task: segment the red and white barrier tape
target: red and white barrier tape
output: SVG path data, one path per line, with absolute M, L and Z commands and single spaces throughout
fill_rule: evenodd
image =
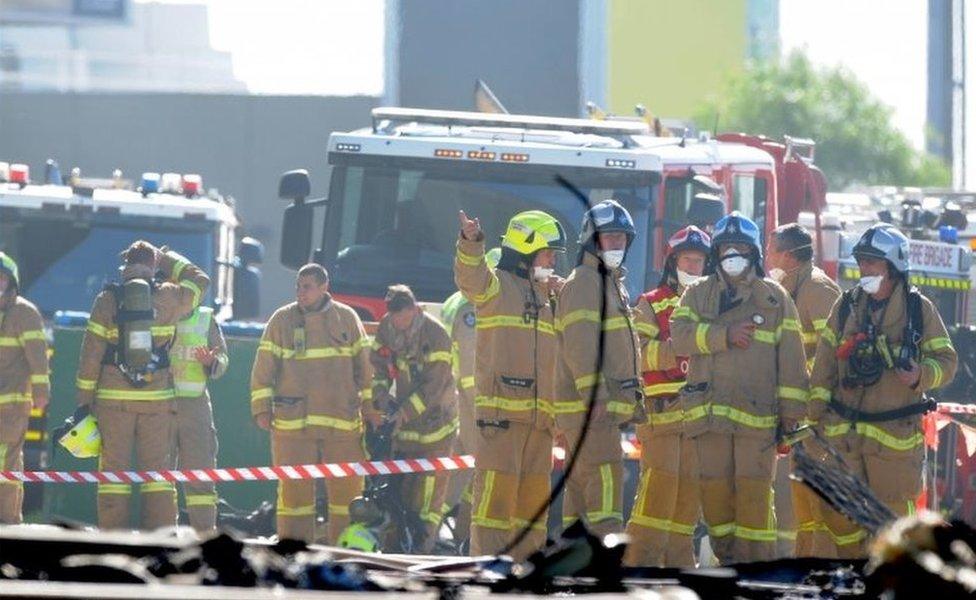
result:
M 976 415 L 976 404 L 965 404 L 944 402 L 940 402 L 938 405 L 937 412 L 945 414 L 961 414 Z
M 449 457 L 400 459 L 392 460 L 314 464 L 283 466 L 249 467 L 181 470 L 137 471 L 0 471 L 0 481 L 58 483 L 123 483 L 168 482 L 184 483 L 205 482 L 230 482 L 327 479 L 375 475 L 403 474 L 470 469 L 474 467 L 474 457 L 469 455 L 458 455 Z

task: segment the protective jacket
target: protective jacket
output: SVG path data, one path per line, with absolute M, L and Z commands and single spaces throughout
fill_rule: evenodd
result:
M 374 402 L 388 395 L 395 384 L 395 407 L 375 406 L 379 412 L 388 412 L 392 407 L 407 412 L 408 418 L 395 433 L 395 438 L 400 442 L 428 445 L 440 442 L 454 435 L 458 428 L 457 406 L 451 364 L 451 342 L 443 326 L 426 312 L 420 312 L 409 331 L 402 333 L 395 330 L 387 315 L 380 322 L 370 357 L 373 368 L 372 395 Z
M 951 343 L 940 315 L 930 300 L 921 295 L 922 328 L 917 361 L 920 366 L 920 378 L 914 388 L 901 383 L 894 369 L 885 368 L 877 382 L 867 387 L 847 388 L 841 384 L 849 369 L 848 361 L 837 358 L 838 348 L 858 332 L 869 310 L 867 294 L 857 290 L 854 294 L 846 323 L 839 323 L 840 300 L 832 309 L 818 346 L 811 382 L 811 395 L 808 415 L 811 420 L 820 421 L 828 438 L 835 438 L 849 433 L 877 451 L 891 450 L 902 451 L 918 449 L 923 442 L 920 413 L 889 421 L 852 423 L 827 407 L 831 397 L 844 406 L 864 412 L 878 412 L 899 409 L 920 402 L 923 393 L 949 383 L 954 376 L 957 365 L 957 355 Z M 907 317 L 906 297 L 904 283 L 898 283 L 886 303 L 871 313 L 871 320 L 875 325 L 878 337 L 884 336 L 891 355 L 896 356 L 904 340 Z
M 168 410 L 164 402 L 175 398 L 168 366 L 160 367 L 144 387 L 135 387 L 110 357 L 113 349 L 119 342 L 119 331 L 116 319 L 118 305 L 114 292 L 104 289 L 95 299 L 81 347 L 76 385 L 78 405 L 89 405 L 95 399 L 107 405 L 122 403 L 138 412 L 162 412 Z M 157 352 L 168 351 L 175 335 L 175 325 L 180 318 L 197 307 L 209 283 L 209 276 L 177 253 L 165 251 L 160 258 L 158 267 L 166 281 L 155 286 L 152 297 L 155 317 L 151 328 L 153 349 Z M 128 280 L 137 271 L 133 266 L 126 266 L 121 277 Z
M 473 241 L 459 238 L 455 263 L 455 282 L 464 295 L 476 308 L 476 354 L 478 358 L 475 373 L 476 390 L 475 418 L 483 423 L 509 421 L 533 424 L 539 428 L 548 429 L 552 427 L 553 378 L 552 367 L 555 355 L 555 336 L 552 307 L 546 286 L 506 270 L 490 268 L 485 262 L 485 240 Z
M 474 306 L 458 291 L 446 300 L 441 310 L 441 320 L 452 341 L 452 370 L 458 394 L 458 411 L 460 423 L 460 440 L 465 451 L 471 452 L 475 445 L 475 433 L 476 429 L 474 412 L 475 388 L 475 369 L 476 319 Z
M 807 262 L 795 270 L 788 273 L 781 283 L 794 300 L 798 311 L 808 370 L 812 369 L 819 338 L 827 323 L 827 318 L 834 303 L 841 294 L 840 287 L 820 269 Z
M 574 431 L 581 427 L 592 391 L 596 387 L 596 402 L 603 403 L 608 418 L 618 424 L 630 422 L 641 402 L 640 357 L 635 318 L 623 280 L 623 269 L 606 270 L 597 256 L 585 252 L 581 264 L 572 271 L 558 297 L 556 315 L 558 347 L 556 374 L 557 400 L 555 404 L 557 424 L 561 430 Z M 604 317 L 601 324 L 601 288 L 603 293 Z M 601 360 L 597 353 L 603 336 L 603 355 Z
M 352 308 L 327 296 L 319 308 L 305 311 L 294 302 L 276 310 L 268 322 L 259 345 L 251 377 L 251 411 L 254 416 L 271 411 L 273 430 L 284 435 L 307 433 L 319 435 L 329 430 L 362 432 L 362 402 L 371 398 L 372 369 L 369 360 L 369 344 L 360 318 Z
M 641 296 L 637 306 L 637 326 L 643 354 L 642 369 L 642 379 L 647 419 L 645 424 L 657 432 L 663 433 L 679 430 L 683 414 L 676 400 L 678 393 L 685 383 L 688 369 L 688 357 L 675 355 L 671 342 L 670 318 L 680 299 L 680 293 L 668 285 L 662 285 Z
M 751 273 L 730 287 L 719 273 L 714 273 L 688 287 L 671 317 L 672 346 L 677 354 L 689 356 L 688 383 L 680 394 L 687 434 L 694 435 L 699 432 L 712 431 L 773 437 L 781 419 L 796 421 L 804 417 L 808 392 L 808 380 L 796 307 L 784 289 L 771 279 L 760 278 Z M 758 326 L 748 348 L 730 347 L 727 342 L 728 325 L 750 320 Z
M 43 329 L 42 318 L 37 308 L 29 301 L 19 296 L 14 296 L 4 301 L 0 301 L 0 406 L 11 405 L 21 405 L 25 412 L 29 412 L 33 397 L 49 395 L 50 384 L 48 371 L 47 344 Z

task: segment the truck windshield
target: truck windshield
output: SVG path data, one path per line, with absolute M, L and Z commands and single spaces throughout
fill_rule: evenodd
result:
M 171 219 L 142 219 L 108 216 L 103 220 L 68 219 L 61 216 L 45 216 L 39 211 L 23 211 L 0 222 L 0 247 L 18 260 L 23 295 L 34 302 L 48 318 L 59 310 L 89 311 L 96 296 L 105 283 L 118 280 L 119 253 L 134 241 L 144 239 L 158 246 L 167 245 L 185 256 L 192 262 L 209 270 L 214 263 L 215 247 L 212 222 L 182 222 Z M 214 292 L 208 289 L 207 302 L 211 301 Z
M 390 283 L 410 284 L 420 300 L 439 302 L 454 292 L 453 261 L 458 230 L 458 212 L 463 209 L 471 218 L 478 217 L 486 234 L 489 248 L 498 244 L 509 219 L 518 212 L 535 209 L 546 211 L 560 219 L 568 238 L 567 253 L 559 255 L 557 271 L 564 275 L 576 264 L 578 250 L 577 239 L 585 204 L 555 178 L 559 173 L 582 192 L 591 204 L 613 197 L 629 208 L 639 232 L 625 263 L 628 268 L 627 286 L 634 299 L 652 279 L 647 270 L 651 260 L 652 203 L 657 177 L 654 173 L 568 168 L 560 170 L 550 167 L 476 164 L 445 161 L 384 159 L 381 165 L 338 164 L 333 171 L 327 226 L 323 244 L 324 258 L 331 271 L 333 289 L 340 294 L 381 297 Z

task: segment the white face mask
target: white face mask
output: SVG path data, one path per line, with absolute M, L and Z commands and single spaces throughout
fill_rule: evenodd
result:
M 625 254 L 625 250 L 610 250 L 601 252 L 601 257 L 606 267 L 610 269 L 616 269 L 622 264 Z
M 787 275 L 786 271 L 780 268 L 771 268 L 768 273 L 769 277 L 778 282 L 781 282 Z
M 696 276 L 679 269 L 676 269 L 677 277 L 679 284 L 685 287 L 689 286 L 703 278 L 700 276 Z
M 554 273 L 554 268 L 542 267 L 537 266 L 532 268 L 532 277 L 535 281 L 540 282 L 546 282 Z
M 868 294 L 874 294 L 879 291 L 884 277 L 883 275 L 878 275 L 874 276 L 865 276 L 860 278 L 859 283 L 860 287 Z
M 732 277 L 738 277 L 749 267 L 749 261 L 746 257 L 740 256 L 736 250 L 730 248 L 723 253 L 724 258 L 721 261 L 721 267 L 726 274 Z

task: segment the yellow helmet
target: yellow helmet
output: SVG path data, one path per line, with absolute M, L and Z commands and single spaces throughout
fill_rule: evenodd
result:
M 542 211 L 533 210 L 518 213 L 510 220 L 506 231 L 502 239 L 502 245 L 524 255 L 530 255 L 540 250 L 549 249 L 560 251 L 566 251 L 566 236 L 561 224 L 552 216 Z
M 12 257 L 1 251 L 0 252 L 0 271 L 5 272 L 12 280 L 15 287 L 19 288 L 19 271 L 16 263 Z
M 101 438 L 97 425 L 97 421 L 93 415 L 88 414 L 59 437 L 57 442 L 77 458 L 89 458 L 99 456 L 101 447 Z

